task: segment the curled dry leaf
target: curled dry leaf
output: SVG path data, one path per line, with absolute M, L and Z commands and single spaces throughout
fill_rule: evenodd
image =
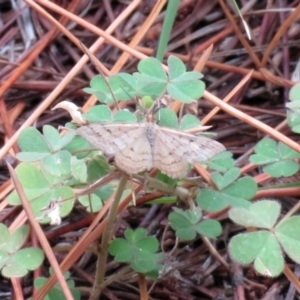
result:
M 52 110 L 59 109 L 57 108 L 62 108 L 68 111 L 72 118 L 72 121 L 77 124 L 80 125 L 86 125 L 87 123 L 87 121 L 83 119 L 82 114 L 81 108 L 77 106 L 73 103 L 69 101 L 62 101 L 52 108 Z

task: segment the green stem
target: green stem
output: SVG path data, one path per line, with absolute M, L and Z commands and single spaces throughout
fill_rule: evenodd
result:
M 164 192 L 170 194 L 172 194 L 180 198 L 180 199 L 184 199 L 188 198 L 190 194 L 188 189 L 178 186 L 173 187 L 161 181 L 151 177 L 147 177 L 146 182 L 147 180 L 147 188 L 153 189 Z
M 105 273 L 105 269 L 108 253 L 109 243 L 111 239 L 111 236 L 113 228 L 117 213 L 118 206 L 125 188 L 127 180 L 126 176 L 123 175 L 120 180 L 118 187 L 116 191 L 115 198 L 111 206 L 106 219 L 106 224 L 105 229 L 102 236 L 101 247 L 99 252 L 98 257 L 96 268 L 96 272 L 95 281 L 92 294 L 89 299 L 94 300 L 99 299 L 100 293 L 101 295 L 102 285 L 104 281 Z
M 159 40 L 158 49 L 157 48 L 156 58 L 160 61 L 162 62 L 165 53 L 167 48 L 167 44 L 168 44 L 173 26 L 175 20 L 179 5 L 180 1 L 178 0 L 169 0 L 168 3 L 165 16 L 161 33 Z

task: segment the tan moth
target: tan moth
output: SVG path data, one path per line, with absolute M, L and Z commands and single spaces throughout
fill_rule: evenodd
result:
M 121 123 L 101 124 L 93 124 L 81 127 L 77 129 L 77 133 L 88 141 L 96 148 L 100 150 L 107 155 L 114 155 L 117 167 L 129 174 L 134 174 L 154 168 L 158 169 L 163 173 L 174 178 L 180 178 L 185 175 L 189 163 L 193 165 L 198 162 L 204 162 L 219 153 L 225 150 L 224 146 L 218 142 L 206 137 L 193 135 L 185 132 L 160 126 L 154 123 L 146 122 L 147 123 L 119 124 Z

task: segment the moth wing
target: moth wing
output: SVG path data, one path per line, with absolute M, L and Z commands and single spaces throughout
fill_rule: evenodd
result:
M 208 160 L 217 154 L 221 152 L 226 150 L 224 146 L 218 142 L 209 138 L 201 136 L 196 136 L 188 133 L 170 129 L 166 128 L 162 128 L 159 133 L 164 141 L 165 144 L 172 145 L 172 149 L 174 149 L 174 153 L 188 162 L 192 164 L 199 162 L 204 162 Z
M 102 151 L 106 154 L 116 154 L 118 151 L 123 149 L 136 140 L 144 133 L 144 124 L 139 124 L 133 123 L 135 124 L 93 124 L 81 127 L 77 129 L 77 133 L 84 138 L 96 148 Z
M 122 170 L 129 174 L 135 174 L 143 171 L 152 169 L 153 167 L 152 154 L 152 150 L 149 142 L 147 138 L 145 132 L 137 138 L 124 148 L 116 153 L 115 158 L 115 164 Z
M 172 144 L 169 144 L 164 137 L 166 136 L 158 131 L 155 141 L 155 145 L 152 150 L 153 152 L 153 167 L 157 168 L 163 173 L 173 178 L 180 178 L 184 176 L 187 170 L 188 164 L 184 157 L 177 155 Z

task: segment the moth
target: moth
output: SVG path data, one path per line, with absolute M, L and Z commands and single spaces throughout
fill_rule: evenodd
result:
M 198 162 L 204 162 L 221 152 L 225 150 L 224 146 L 218 142 L 206 137 L 190 134 L 183 131 L 166 128 L 150 122 L 145 123 L 119 124 L 121 123 L 99 124 L 94 124 L 83 126 L 77 129 L 77 133 L 106 155 L 114 155 L 116 166 L 130 175 L 155 168 L 159 169 L 163 173 L 173 178 L 181 178 L 187 173 L 188 164 L 194 164 Z

